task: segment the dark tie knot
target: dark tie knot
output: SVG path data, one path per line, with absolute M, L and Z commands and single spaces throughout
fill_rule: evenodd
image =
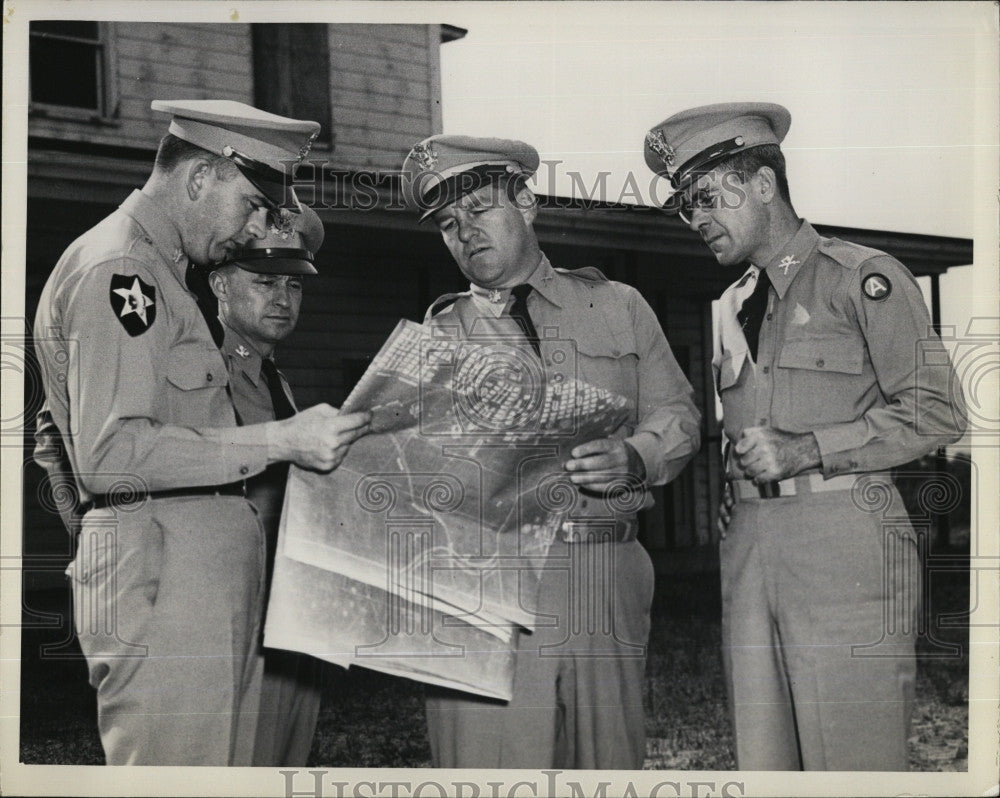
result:
M 540 346 L 537 332 L 527 308 L 526 298 L 532 290 L 532 286 L 525 284 L 512 287 L 511 292 L 514 299 L 510 309 L 510 315 L 518 324 L 537 355 L 540 357 Z
M 771 281 L 766 271 L 761 269 L 756 284 L 752 293 L 743 303 L 736 316 L 742 328 L 753 360 L 757 361 L 759 337 L 768 302 L 768 291 L 771 285 Z
M 261 363 L 261 373 L 271 395 L 273 412 L 276 420 L 288 418 L 295 414 L 295 410 L 285 393 L 283 385 L 274 361 L 269 358 L 262 358 Z

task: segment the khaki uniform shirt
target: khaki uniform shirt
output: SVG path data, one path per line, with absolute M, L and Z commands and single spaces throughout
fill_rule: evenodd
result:
M 230 376 L 230 386 L 233 404 L 243 424 L 256 424 L 274 420 L 275 416 L 268 384 L 261 373 L 262 357 L 252 344 L 223 322 L 224 337 L 222 351 Z M 288 470 L 286 463 L 275 463 L 247 482 L 247 498 L 251 500 L 262 514 L 263 523 L 270 539 L 276 532 L 285 490 Z M 295 407 L 290 388 L 283 375 L 279 372 L 283 390 L 291 405 Z
M 881 470 L 913 460 L 938 446 L 959 439 L 966 425 L 961 389 L 939 337 L 933 332 L 922 294 L 910 271 L 886 253 L 820 235 L 805 221 L 798 232 L 771 262 L 763 265 L 771 281 L 766 313 L 760 332 L 757 363 L 748 356 L 746 342 L 734 317 L 740 303 L 735 300 L 749 275 L 728 288 L 721 300 L 723 318 L 717 332 L 713 367 L 723 407 L 723 424 L 727 440 L 735 444 L 745 427 L 764 426 L 795 433 L 813 432 L 818 442 L 824 475 Z M 728 465 L 731 476 L 742 476 L 732 456 Z
M 700 443 L 700 414 L 694 404 L 692 387 L 675 360 L 655 314 L 636 289 L 608 279 L 594 267 L 572 271 L 554 269 L 544 255 L 528 282 L 534 289 L 527 299 L 528 311 L 540 339 L 541 355 L 547 371 L 572 369 L 569 376 L 629 398 L 636 407 L 635 415 L 613 435 L 632 445 L 644 462 L 648 485 L 661 485 L 673 479 L 696 453 Z M 517 335 L 520 329 L 508 313 L 513 301 L 508 290 L 494 293 L 474 285 L 469 292 L 443 297 L 431 305 L 426 318 L 442 323 L 460 323 L 465 335 L 476 334 L 485 322 L 494 322 L 508 334 Z M 553 354 L 568 349 L 575 352 L 574 363 L 553 363 Z
M 235 482 L 265 469 L 268 449 L 259 429 L 237 426 L 229 391 L 226 365 L 184 280 L 187 262 L 180 248 L 180 235 L 159 206 L 140 191 L 134 191 L 119 209 L 75 241 L 60 258 L 41 295 L 33 332 L 48 403 L 37 424 L 43 446 L 54 427 L 60 432 L 82 501 L 109 491 L 123 480 L 138 480 L 141 492 Z

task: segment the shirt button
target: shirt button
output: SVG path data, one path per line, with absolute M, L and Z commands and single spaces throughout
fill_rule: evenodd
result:
M 212 373 L 207 373 L 206 375 L 206 379 L 208 382 L 212 382 L 214 378 Z
M 816 362 L 816 366 L 820 368 L 824 367 L 825 363 L 824 359 L 818 359 Z
M 852 460 L 849 463 L 850 468 L 855 469 L 858 467 L 858 463 L 856 461 Z
M 761 418 L 759 421 L 759 425 L 762 426 L 766 425 L 767 423 L 767 419 L 765 418 Z
M 240 467 L 239 472 L 242 476 L 248 474 L 249 470 L 248 466 L 244 466 Z
M 773 318 L 773 313 L 767 313 L 765 318 L 767 319 L 765 320 L 772 320 Z
M 769 370 L 769 366 L 764 366 L 763 368 L 763 372 L 764 374 L 768 374 L 770 369 Z

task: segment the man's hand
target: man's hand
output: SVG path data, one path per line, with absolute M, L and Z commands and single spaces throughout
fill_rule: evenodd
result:
M 725 484 L 722 497 L 719 508 L 719 517 L 717 522 L 717 526 L 721 539 L 725 539 L 727 536 L 728 527 L 731 521 L 731 511 L 735 503 L 731 483 L 727 480 Z
M 346 455 L 352 443 L 370 430 L 371 414 L 366 411 L 342 414 L 335 408 L 327 404 L 318 404 L 287 419 L 269 424 L 267 437 L 269 462 L 290 461 L 302 467 L 320 471 L 328 471 L 338 466 Z
M 821 458 L 817 441 L 812 433 L 797 434 L 784 432 L 768 427 L 751 427 L 745 429 L 734 448 L 739 466 L 755 484 L 786 479 L 809 468 L 820 465 Z
M 570 480 L 580 486 L 595 491 L 604 491 L 614 483 L 620 483 L 625 476 L 633 477 L 637 482 L 636 486 L 645 480 L 646 473 L 644 464 L 634 448 L 622 440 L 613 438 L 604 438 L 589 441 L 574 448 L 571 452 L 572 458 L 564 464 L 565 469 L 570 472 Z

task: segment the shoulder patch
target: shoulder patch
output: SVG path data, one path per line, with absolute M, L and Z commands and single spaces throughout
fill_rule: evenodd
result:
M 553 269 L 560 274 L 575 277 L 588 282 L 610 282 L 606 276 L 596 267 L 584 267 L 571 270 L 557 267 Z
M 892 284 L 888 277 L 879 273 L 873 272 L 865 277 L 861 284 L 862 291 L 866 298 L 876 301 L 882 301 L 889 297 L 892 291 Z
M 156 317 L 156 293 L 154 287 L 146 283 L 136 275 L 123 275 L 115 273 L 111 277 L 109 289 L 110 304 L 119 321 L 130 336 L 134 337 L 142 334 L 152 326 Z
M 818 250 L 846 268 L 853 269 L 859 268 L 865 262 L 875 257 L 885 257 L 887 253 L 871 248 L 834 238 L 822 238 Z

